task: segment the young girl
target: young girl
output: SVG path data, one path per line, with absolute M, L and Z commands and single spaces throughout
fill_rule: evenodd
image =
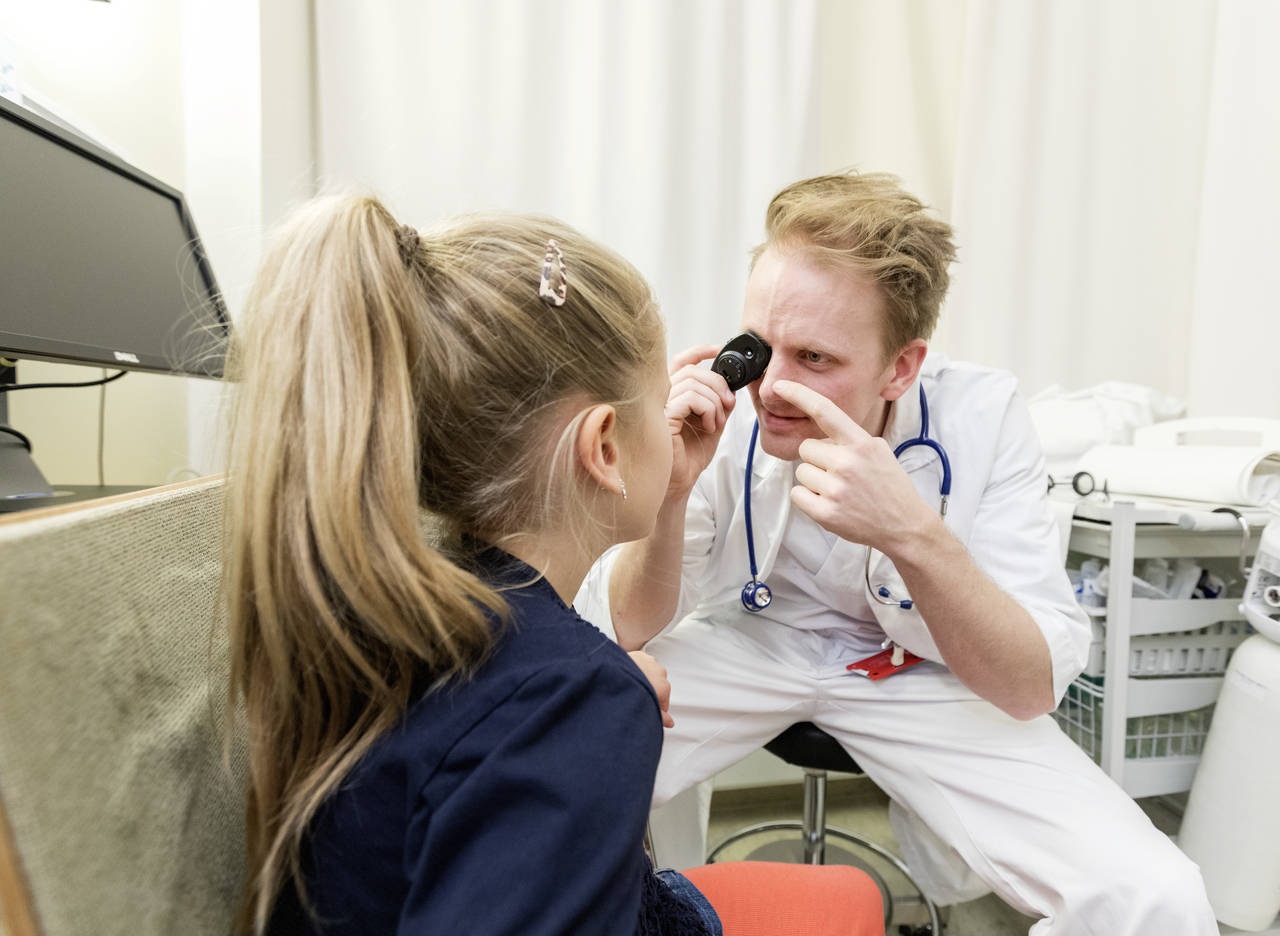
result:
M 665 695 L 665 676 L 649 657 L 627 654 L 573 612 L 570 603 L 592 562 L 610 545 L 650 534 L 674 458 L 662 326 L 648 286 L 626 261 L 553 219 L 511 216 L 468 216 L 422 234 L 399 224 L 371 198 L 332 197 L 308 204 L 273 241 L 240 320 L 231 364 L 236 386 L 226 519 L 233 692 L 247 711 L 250 771 L 247 818 L 249 876 L 236 928 L 240 934 L 720 934 L 716 912 L 686 877 L 650 869 L 641 844 L 661 745 L 664 708 L 641 663 Z M 766 902 L 783 906 L 789 933 L 823 900 L 841 911 L 870 894 L 873 925 L 881 918 L 874 884 L 861 876 L 852 886 L 804 866 L 792 908 L 763 888 L 756 864 L 737 914 L 754 928 Z M 718 888 L 726 878 L 718 865 L 705 886 Z
M 318 199 L 294 218 L 271 246 L 242 317 L 233 359 L 237 386 L 229 478 L 228 567 L 234 686 L 246 702 L 250 740 L 249 881 L 239 920 L 244 933 L 539 933 L 706 932 L 714 913 L 684 881 L 685 900 L 651 874 L 641 845 L 664 723 L 656 693 L 637 664 L 568 606 L 590 565 L 608 545 L 648 535 L 669 476 L 672 448 L 663 410 L 668 391 L 663 328 L 647 284 L 625 261 L 555 220 L 512 216 L 471 216 L 421 234 L 401 225 L 373 198 Z

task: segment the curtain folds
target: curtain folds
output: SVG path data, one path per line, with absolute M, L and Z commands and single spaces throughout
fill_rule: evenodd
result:
M 953 201 L 961 252 L 948 311 L 947 349 L 956 355 L 1012 369 L 1031 392 L 1057 382 L 1073 389 L 1108 380 L 1132 381 L 1184 398 L 1192 415 L 1244 414 L 1280 417 L 1280 381 L 1270 359 L 1280 342 L 1280 281 L 1272 258 L 1280 254 L 1280 190 L 1273 167 L 1280 164 L 1280 68 L 1271 52 L 1280 36 L 1280 8 L 1263 0 L 1125 0 L 1045 0 L 1032 4 L 999 0 L 969 0 Z
M 648 277 L 665 312 L 670 349 L 728 339 L 738 324 L 749 247 L 760 241 L 767 198 L 785 183 L 817 171 L 817 0 L 648 0 L 642 3 L 589 0 L 470 0 L 391 0 L 367 4 L 316 0 L 318 145 L 322 185 L 372 187 L 402 220 L 421 226 L 456 212 L 495 208 L 546 213 L 560 217 L 620 251 Z
M 1134 381 L 1187 400 L 1192 414 L 1245 413 L 1280 417 L 1280 372 L 1269 360 L 1280 343 L 1280 225 L 1280 92 L 1280 5 L 1267 0 L 913 0 L 888 6 L 877 0 L 543 0 L 381 0 L 363 5 L 316 0 L 318 155 L 323 184 L 375 187 L 402 219 L 421 225 L 454 212 L 494 207 L 555 214 L 617 248 L 647 275 L 665 311 L 671 349 L 728 338 L 738 324 L 748 249 L 761 238 L 764 207 L 774 191 L 793 179 L 846 166 L 897 172 L 956 226 L 961 253 L 935 345 L 956 357 L 1012 369 L 1030 394 L 1056 382 L 1072 390 L 1107 380 Z

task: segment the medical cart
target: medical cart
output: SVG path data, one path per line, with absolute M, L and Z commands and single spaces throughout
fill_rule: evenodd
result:
M 1212 512 L 1212 504 L 1082 497 L 1075 508 L 1069 542 L 1068 566 L 1093 556 L 1109 564 L 1108 598 L 1104 608 L 1086 608 L 1095 624 L 1095 644 L 1087 670 L 1072 683 L 1054 716 L 1061 727 L 1134 798 L 1183 792 L 1189 789 L 1230 654 L 1250 633 L 1238 608 L 1244 580 L 1238 566 L 1254 555 L 1266 512 L 1240 507 L 1251 528 L 1247 538 L 1235 516 Z M 1191 558 L 1208 567 L 1221 569 L 1228 585 L 1223 597 L 1204 599 L 1138 598 L 1132 593 L 1135 563 L 1148 558 Z

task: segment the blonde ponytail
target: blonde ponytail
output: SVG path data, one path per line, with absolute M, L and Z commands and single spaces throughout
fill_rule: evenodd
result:
M 318 198 L 287 223 L 267 253 L 237 330 L 229 374 L 239 380 L 233 410 L 227 509 L 226 588 L 232 644 L 233 701 L 243 697 L 249 729 L 248 882 L 237 925 L 241 933 L 262 933 L 278 894 L 291 878 L 300 884 L 300 843 L 318 807 L 377 739 L 400 719 L 415 691 L 470 672 L 490 650 L 505 604 L 495 591 L 427 544 L 420 521 L 424 507 L 450 532 L 445 540 L 455 548 L 464 532 L 495 543 L 533 528 L 572 501 L 573 479 L 554 458 L 563 445 L 566 400 L 614 402 L 624 417 L 654 357 L 661 358 L 663 334 L 647 285 L 626 262 L 554 220 L 509 216 L 471 217 L 410 239 L 374 198 Z M 575 265 L 571 299 L 553 310 L 537 299 L 538 270 L 546 238 L 555 237 Z

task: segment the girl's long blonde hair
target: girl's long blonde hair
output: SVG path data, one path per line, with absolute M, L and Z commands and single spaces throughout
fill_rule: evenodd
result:
M 554 512 L 581 510 L 583 493 L 572 466 L 572 406 L 613 402 L 623 423 L 663 351 L 663 329 L 647 284 L 627 262 L 554 219 L 507 215 L 467 216 L 415 237 L 372 197 L 328 196 L 304 206 L 273 240 L 239 321 L 228 372 L 235 379 L 227 506 L 226 588 L 232 649 L 232 702 L 243 698 L 248 720 L 250 775 L 247 815 L 249 877 L 236 928 L 243 933 L 262 933 L 279 892 L 292 880 L 301 888 L 300 845 L 316 810 L 378 737 L 395 725 L 418 688 L 465 675 L 483 660 L 494 638 L 491 620 L 506 608 L 499 594 L 426 542 L 422 512 L 435 519 L 451 544 L 467 533 L 489 542 L 543 527 Z M 558 308 L 539 300 L 538 287 L 548 238 L 556 238 L 568 270 L 568 300 Z

